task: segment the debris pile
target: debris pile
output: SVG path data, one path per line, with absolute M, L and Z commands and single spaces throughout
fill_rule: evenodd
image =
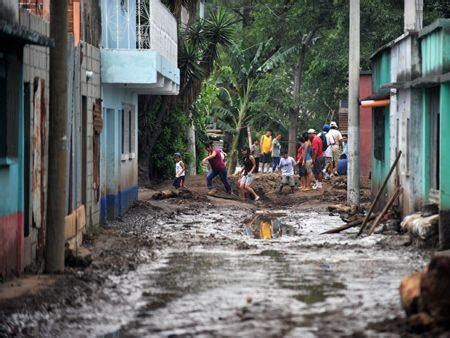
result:
M 416 213 L 406 216 L 403 220 L 401 224 L 402 230 L 408 233 L 410 237 L 412 242 L 416 244 L 428 246 L 435 246 L 438 240 L 439 211 L 437 205 L 433 204 L 424 206 L 421 212 Z
M 347 176 L 339 176 L 332 179 L 331 182 L 332 187 L 337 190 L 347 190 Z
M 450 317 L 450 289 L 448 286 L 450 282 L 450 256 L 435 256 L 423 272 L 418 272 L 403 279 L 400 286 L 400 293 L 402 306 L 408 317 L 409 324 L 413 330 L 421 332 L 439 327 L 448 329 L 450 325 L 449 319 Z
M 274 191 L 279 187 L 280 181 L 278 174 L 274 173 L 269 174 L 265 174 L 263 175 L 259 174 L 254 176 L 254 180 L 252 184 L 252 187 L 258 194 L 263 193 L 268 193 Z M 232 176 L 229 180 L 233 187 L 237 189 L 238 188 L 239 178 L 238 176 Z
M 164 190 L 156 192 L 152 197 L 152 199 L 156 200 L 160 200 L 172 198 L 176 198 L 189 199 L 193 197 L 193 193 L 190 190 L 186 189 L 166 189 L 168 190 Z

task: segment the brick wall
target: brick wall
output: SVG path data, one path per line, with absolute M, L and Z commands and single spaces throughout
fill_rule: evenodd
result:
M 29 12 L 46 20 L 49 21 L 50 7 L 50 0 L 20 0 L 19 3 L 20 7 L 25 9 L 29 11 Z M 68 32 L 73 35 L 74 31 L 74 11 L 73 13 L 74 8 L 73 3 L 75 2 L 79 2 L 79 0 L 68 0 Z
M 33 14 L 41 17 L 47 20 L 48 22 L 49 18 L 49 1 L 51 0 L 20 0 L 19 3 L 20 7 L 26 9 Z

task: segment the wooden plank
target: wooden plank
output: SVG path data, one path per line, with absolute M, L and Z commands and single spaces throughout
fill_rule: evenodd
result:
M 71 239 L 77 235 L 77 218 L 76 213 L 72 213 L 72 214 L 66 216 L 65 219 L 65 240 Z
M 398 188 L 397 188 L 394 194 L 390 199 L 386 205 L 376 219 L 372 225 L 369 231 L 370 236 L 374 231 L 376 227 L 377 227 L 381 220 L 391 207 L 395 201 L 400 195 L 402 191 L 402 188 L 400 187 Z
M 85 228 L 86 224 L 86 220 L 85 207 L 86 206 L 82 205 L 78 208 L 77 208 L 75 212 L 77 216 L 76 218 L 77 226 L 77 230 L 78 232 L 82 231 Z

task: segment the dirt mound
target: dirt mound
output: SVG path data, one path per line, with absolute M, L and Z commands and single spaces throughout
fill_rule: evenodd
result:
M 278 175 L 273 173 L 271 174 L 258 174 L 254 176 L 254 180 L 252 184 L 252 187 L 259 196 L 264 196 L 272 192 L 276 191 L 280 183 L 280 179 Z M 238 193 L 239 189 L 239 176 L 230 176 L 229 180 L 234 192 Z
M 419 272 L 405 278 L 401 283 L 400 292 L 403 307 L 409 318 L 409 323 L 412 330 L 421 332 L 426 331 L 435 327 L 444 327 L 449 328 L 450 324 L 447 319 L 450 317 L 450 289 L 447 287 L 450 280 L 450 257 L 442 256 L 438 256 L 433 258 L 428 266 L 423 272 Z

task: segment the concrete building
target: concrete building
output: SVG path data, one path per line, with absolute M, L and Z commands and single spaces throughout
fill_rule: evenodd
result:
M 17 93 L 12 88 L 3 93 L 8 97 L 0 99 L 1 119 L 1 129 L 0 186 L 7 188 L 0 190 L 0 197 L 8 202 L 0 207 L 0 273 L 2 277 L 20 273 L 25 267 L 38 271 L 43 268 L 46 230 L 48 146 L 50 141 L 48 137 L 49 123 L 49 57 L 51 41 L 49 37 L 49 0 L 23 0 L 13 5 L 18 15 L 7 15 L 8 22 L 0 22 L 6 32 L 1 36 L 2 70 L 3 80 L 17 87 Z M 65 238 L 71 248 L 81 245 L 83 232 L 88 228 L 99 224 L 100 216 L 100 166 L 101 101 L 100 82 L 100 8 L 97 1 L 92 0 L 70 1 L 68 13 L 68 104 L 67 111 L 68 117 L 67 134 L 69 138 L 67 150 L 68 157 Z M 19 63 L 9 62 L 8 42 L 15 48 Z M 20 99 L 13 109 L 11 97 L 18 94 Z M 14 72 L 18 78 L 11 77 Z M 17 21 L 10 22 L 15 16 Z
M 103 130 L 101 135 L 100 188 L 101 193 L 100 208 L 100 221 L 104 222 L 124 213 L 138 197 L 138 149 L 137 144 L 138 118 L 138 95 L 177 95 L 179 88 L 179 71 L 177 67 L 177 21 L 168 9 L 158 0 L 101 0 L 102 18 L 101 81 L 103 120 Z
M 47 82 L 48 48 L 54 44 L 48 37 L 48 25 L 40 19 L 30 16 L 26 11 L 19 11 L 18 1 L 9 0 L 0 2 L 0 198 L 2 202 L 0 206 L 0 279 L 19 273 L 38 255 L 40 255 L 44 244 L 45 204 L 45 190 L 46 174 L 42 164 L 46 161 L 45 145 L 47 141 L 45 128 L 48 122 L 48 87 Z M 37 132 L 32 140 L 30 133 L 31 129 Z M 29 58 L 31 53 L 36 53 L 36 58 Z
M 380 185 L 396 157 L 398 152 L 402 152 L 395 174 L 390 181 L 381 205 L 385 202 L 397 186 L 401 186 L 403 190 L 399 208 L 403 215 L 409 214 L 418 210 L 425 204 L 434 203 L 438 204 L 441 211 L 440 224 L 440 243 L 442 247 L 450 247 L 450 182 L 447 171 L 450 165 L 450 157 L 444 150 L 450 143 L 450 136 L 444 127 L 449 123 L 450 115 L 450 19 L 441 19 L 419 31 L 409 30 L 397 39 L 378 50 L 373 56 L 373 83 L 374 93 L 378 94 L 377 100 L 388 103 L 384 106 L 379 106 L 373 109 L 373 128 L 374 144 L 372 168 L 373 193 L 377 192 Z
M 360 172 L 362 177 L 369 177 L 371 173 L 372 147 L 372 108 L 368 107 L 361 107 L 360 108 Z M 360 101 L 372 96 L 372 73 L 369 71 L 361 71 L 360 76 L 360 84 L 359 93 Z M 347 99 L 340 101 L 339 114 L 339 129 L 343 135 L 348 135 L 348 104 Z

